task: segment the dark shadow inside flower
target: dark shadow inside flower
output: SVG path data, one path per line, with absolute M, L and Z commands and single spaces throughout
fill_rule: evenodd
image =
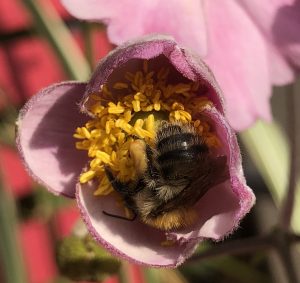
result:
M 172 83 L 174 84 L 179 82 L 186 83 L 190 81 L 190 79 L 185 77 L 177 70 L 175 68 L 170 62 L 164 55 L 159 55 L 158 57 L 148 60 L 147 59 L 148 65 L 148 71 L 151 72 L 153 71 L 156 75 L 161 69 L 169 69 L 167 80 L 167 83 Z M 143 64 L 145 60 L 137 59 L 131 59 L 116 69 L 111 75 L 108 79 L 108 86 L 112 87 L 116 82 L 120 81 L 120 78 L 124 78 L 125 74 L 129 72 L 134 74 L 138 71 L 143 71 Z
M 67 196 L 74 196 L 75 188 L 78 178 L 82 169 L 87 162 L 87 157 L 84 152 L 76 150 L 73 134 L 77 126 L 87 121 L 88 117 L 80 112 L 78 105 L 85 89 L 85 84 L 76 84 L 67 90 L 63 85 L 56 88 L 55 87 L 50 90 L 46 89 L 44 93 L 39 94 L 34 102 L 35 106 L 28 111 L 29 115 L 25 116 L 22 121 L 23 129 L 27 127 L 32 128 L 32 135 L 28 143 L 30 154 L 27 159 L 33 160 L 31 169 L 38 172 L 39 179 L 54 192 L 61 193 Z M 34 171 L 33 175 L 38 175 Z

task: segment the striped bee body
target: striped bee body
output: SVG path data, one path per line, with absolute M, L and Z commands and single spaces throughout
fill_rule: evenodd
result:
M 226 156 L 213 156 L 204 140 L 196 131 L 194 127 L 188 124 L 174 123 L 170 123 L 164 122 L 157 128 L 155 141 L 153 146 L 147 145 L 141 140 L 137 140 L 133 142 L 130 148 L 130 153 L 135 164 L 138 178 L 134 181 L 127 183 L 122 183 L 115 178 L 110 170 L 106 168 L 107 175 L 114 189 L 121 194 L 127 207 L 143 222 L 147 224 L 162 230 L 170 230 L 185 227 L 193 224 L 196 220 L 197 216 L 194 206 L 201 197 L 211 188 L 223 182 L 229 178 Z

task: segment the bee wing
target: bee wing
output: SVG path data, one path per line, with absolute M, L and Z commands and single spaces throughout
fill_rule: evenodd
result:
M 196 179 L 192 180 L 190 186 L 183 191 L 182 197 L 187 205 L 193 205 L 210 189 L 217 185 L 222 183 L 230 178 L 229 171 L 227 164 L 227 156 L 219 156 L 213 159 L 208 159 L 202 164 L 198 167 L 199 173 Z
M 176 208 L 184 206 L 189 206 L 193 205 L 211 188 L 225 181 L 230 177 L 228 168 L 227 163 L 227 156 L 220 156 L 215 158 L 208 158 L 203 161 L 196 170 L 198 172 L 195 179 L 191 180 L 191 181 L 185 188 L 182 192 L 168 202 L 167 203 L 163 203 L 157 207 L 157 209 L 153 212 L 157 215 L 164 212 L 170 211 Z

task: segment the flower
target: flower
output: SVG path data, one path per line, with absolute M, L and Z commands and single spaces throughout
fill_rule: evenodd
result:
M 237 227 L 241 219 L 251 208 L 255 199 L 251 189 L 247 187 L 243 174 L 239 149 L 235 135 L 225 119 L 220 89 L 208 67 L 192 52 L 177 45 L 171 37 L 157 35 L 144 37 L 121 45 L 101 60 L 89 82 L 83 83 L 71 81 L 53 85 L 39 92 L 23 107 L 18 120 L 18 131 L 17 142 L 19 150 L 32 177 L 53 193 L 76 198 L 83 219 L 89 231 L 97 241 L 114 254 L 137 263 L 152 266 L 175 267 L 182 263 L 195 249 L 198 243 L 207 238 L 218 240 L 222 239 Z M 134 142 L 143 140 L 150 144 L 153 139 L 154 123 L 161 113 L 167 120 L 194 126 L 212 156 L 226 156 L 227 164 L 221 163 L 229 170 L 229 175 L 217 185 L 209 189 L 193 208 L 196 218 L 191 225 L 177 229 L 161 227 L 156 223 L 145 224 L 144 220 L 127 221 L 104 214 L 103 211 L 116 215 L 124 213 L 124 205 L 116 198 L 114 190 L 102 180 L 107 180 L 104 168 L 109 167 L 120 180 L 129 181 L 136 177 L 130 173 L 138 171 L 138 167 L 132 168 L 132 161 L 127 153 Z M 173 227 L 177 226 L 175 218 Z
M 211 68 L 223 90 L 227 111 L 226 115 L 232 127 L 237 130 L 242 130 L 252 125 L 256 119 L 261 118 L 269 121 L 271 117 L 269 100 L 272 92 L 271 85 L 282 85 L 292 82 L 295 78 L 294 67 L 300 68 L 300 10 L 299 1 L 285 0 L 262 1 L 256 0 L 235 0 L 222 2 L 214 0 L 196 0 L 180 1 L 176 0 L 164 1 L 142 0 L 138 1 L 100 0 L 61 0 L 71 14 L 78 18 L 93 21 L 100 21 L 108 25 L 108 36 L 112 43 L 119 44 L 131 38 L 153 32 L 163 33 L 172 35 L 178 42 L 195 50 Z

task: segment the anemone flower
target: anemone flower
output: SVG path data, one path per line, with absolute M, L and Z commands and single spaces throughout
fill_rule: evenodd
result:
M 155 266 L 175 267 L 182 263 L 195 249 L 198 243 L 207 238 L 221 240 L 238 226 L 241 219 L 251 208 L 255 199 L 251 189 L 247 187 L 243 174 L 239 149 L 235 135 L 224 117 L 221 91 L 208 67 L 192 52 L 177 45 L 171 37 L 157 35 L 139 38 L 118 47 L 99 63 L 89 82 L 83 83 L 73 81 L 56 84 L 42 90 L 25 105 L 19 116 L 17 142 L 19 150 L 32 177 L 55 194 L 76 198 L 83 219 L 91 235 L 113 254 L 140 264 Z M 160 128 L 164 135 L 162 139 L 158 138 L 157 127 L 168 127 L 176 132 L 172 138 Z M 155 145 L 160 154 L 157 158 L 160 162 L 151 161 L 145 146 L 151 151 Z M 153 204 L 160 208 L 153 213 L 147 214 L 147 210 L 154 211 Z M 161 152 L 164 146 L 169 147 L 166 152 Z M 150 171 L 156 171 L 153 177 Z M 157 138 L 162 143 L 157 145 Z M 139 217 L 133 218 L 133 213 Z
M 271 116 L 269 100 L 272 92 L 271 85 L 282 85 L 292 82 L 294 78 L 294 67 L 300 67 L 300 2 L 291 0 L 274 0 L 270 1 L 248 0 L 230 0 L 226 1 L 208 0 L 176 0 L 164 1 L 152 0 L 128 1 L 110 0 L 61 0 L 70 13 L 80 19 L 104 22 L 108 27 L 108 35 L 111 42 L 118 45 L 131 38 L 149 33 L 162 33 L 172 35 L 178 42 L 195 50 L 211 68 L 223 90 L 227 110 L 226 115 L 232 127 L 236 130 L 241 130 L 247 128 L 258 118 L 270 120 Z

